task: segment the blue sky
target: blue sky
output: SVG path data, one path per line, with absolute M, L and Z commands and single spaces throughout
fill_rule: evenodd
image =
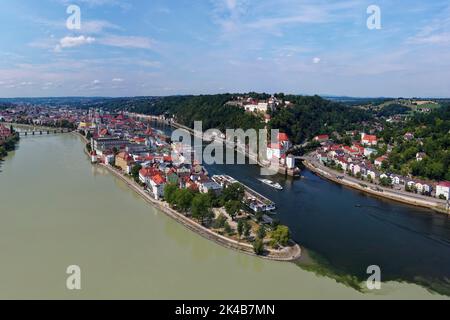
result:
M 450 97 L 450 2 L 442 0 L 427 1 L 409 0 L 342 0 L 338 1 L 310 0 L 103 0 L 42 0 L 38 1 L 3 0 L 0 12 L 0 97 L 33 96 L 118 96 L 195 94 L 254 91 L 361 96 L 409 96 Z M 66 28 L 67 6 L 76 3 L 81 9 L 81 30 L 70 30 Z M 381 8 L 381 30 L 367 29 L 367 7 L 374 4 Z

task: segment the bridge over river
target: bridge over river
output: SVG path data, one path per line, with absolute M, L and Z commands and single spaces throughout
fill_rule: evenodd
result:
M 42 126 L 38 126 L 25 124 L 5 123 L 4 125 L 8 127 L 12 126 L 15 131 L 19 133 L 19 136 L 23 137 L 28 136 L 33 136 L 52 135 L 72 132 L 73 130 L 66 128 L 61 128 Z

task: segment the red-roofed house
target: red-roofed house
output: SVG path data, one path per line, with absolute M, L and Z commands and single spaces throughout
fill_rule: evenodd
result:
M 441 198 L 439 197 L 443 197 L 447 200 L 449 200 L 450 198 L 450 182 L 448 181 L 443 181 L 438 184 L 436 188 L 436 197 Z
M 285 133 L 279 133 L 278 135 L 278 139 L 280 143 L 285 142 L 289 142 L 289 139 L 287 134 Z
M 274 161 L 272 160 L 278 161 L 286 158 L 286 154 L 289 149 L 290 149 L 292 145 L 287 134 L 283 133 L 279 133 L 278 136 L 278 142 L 269 144 L 267 148 L 267 159 L 270 161 Z
M 143 183 L 149 185 L 151 177 L 159 173 L 158 169 L 151 167 L 147 167 L 149 168 L 144 168 L 140 170 L 139 175 L 139 180 Z
M 364 145 L 369 145 L 374 146 L 378 144 L 377 136 L 373 135 L 368 135 L 364 133 L 361 136 L 361 144 Z
M 374 162 L 375 166 L 380 167 L 381 167 L 384 161 L 388 160 L 388 156 L 387 155 L 383 155 L 383 156 L 376 158 Z
M 343 148 L 344 152 L 350 155 L 355 155 L 359 154 L 359 149 L 355 147 L 344 146 Z
M 324 142 L 328 140 L 329 140 L 329 135 L 319 135 L 313 138 L 315 139 L 312 140 L 319 142 Z
M 162 175 L 158 173 L 150 178 L 150 185 L 147 187 L 150 187 L 153 194 L 156 200 L 159 200 L 160 198 L 164 197 L 164 189 L 166 184 L 166 180 Z

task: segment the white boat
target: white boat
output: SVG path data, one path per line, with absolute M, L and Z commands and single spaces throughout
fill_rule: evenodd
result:
M 278 190 L 283 190 L 283 187 L 278 183 L 276 183 L 270 180 L 266 179 L 258 179 L 258 180 L 267 185 Z

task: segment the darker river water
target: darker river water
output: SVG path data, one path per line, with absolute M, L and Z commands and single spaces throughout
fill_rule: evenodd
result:
M 294 179 L 277 176 L 272 178 L 284 187 L 284 191 L 278 191 L 259 182 L 260 167 L 254 165 L 214 165 L 206 166 L 210 174 L 226 174 L 231 176 L 268 197 L 277 204 L 276 217 L 281 223 L 289 226 L 294 239 L 304 247 L 316 265 L 313 270 L 345 282 L 361 282 L 367 279 L 367 266 L 378 265 L 381 269 L 382 281 L 395 281 L 416 283 L 434 291 L 450 296 L 450 217 L 433 211 L 374 197 L 361 192 L 332 183 L 317 176 L 307 169 L 302 172 L 304 179 Z M 164 131 L 169 134 L 171 130 L 163 126 Z

